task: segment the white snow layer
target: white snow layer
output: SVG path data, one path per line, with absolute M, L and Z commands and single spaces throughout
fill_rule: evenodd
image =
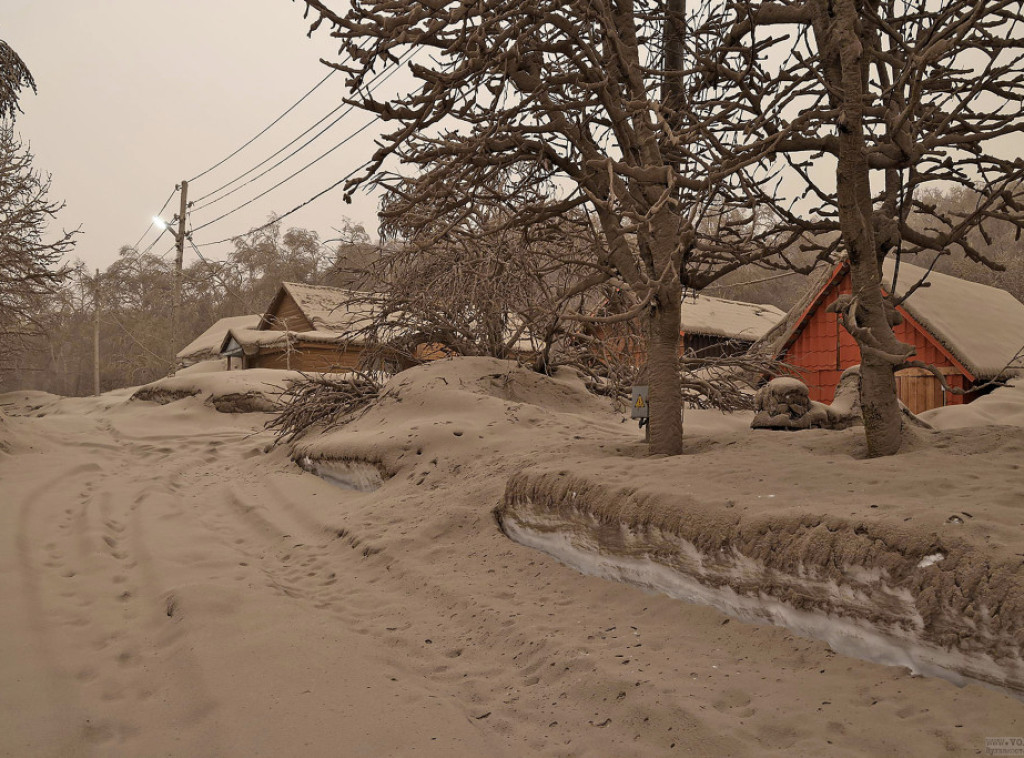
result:
M 384 479 L 380 470 L 375 464 L 365 461 L 350 461 L 323 459 L 315 461 L 307 455 L 296 461 L 303 469 L 320 477 L 332 484 L 342 488 L 362 492 L 369 492 L 379 489 Z
M 684 601 L 713 607 L 729 616 L 748 623 L 768 623 L 786 628 L 799 635 L 824 641 L 838 653 L 877 663 L 908 668 L 915 674 L 942 678 L 960 686 L 975 680 L 1024 700 L 1024 661 L 1018 660 L 1009 669 L 986 655 L 969 655 L 957 650 L 946 650 L 923 642 L 913 633 L 901 629 L 879 628 L 864 620 L 798 609 L 760 592 L 757 596 L 739 594 L 727 585 L 713 587 L 650 559 L 606 554 L 576 546 L 570 533 L 550 530 L 550 523 L 543 529 L 533 529 L 507 514 L 501 519 L 504 532 L 516 542 L 549 554 L 568 566 L 584 574 L 625 582 Z M 737 575 L 764 570 L 757 561 L 737 555 L 734 570 Z M 921 631 L 924 623 L 912 608 L 912 598 L 898 589 L 886 588 L 894 597 L 903 596 L 905 607 L 913 611 L 915 631 Z M 692 543 L 679 539 L 679 548 L 700 561 L 700 553 Z M 833 585 L 832 590 L 838 595 L 850 590 Z M 942 558 L 929 555 L 930 565 Z

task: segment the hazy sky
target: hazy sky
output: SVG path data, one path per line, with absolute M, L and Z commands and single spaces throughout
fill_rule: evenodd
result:
M 39 94 L 24 93 L 16 129 L 33 150 L 36 168 L 52 175 L 51 199 L 65 199 L 67 206 L 59 218 L 61 227 L 82 227 L 76 254 L 91 267 L 106 267 L 116 258 L 119 247 L 135 243 L 178 181 L 194 177 L 222 159 L 276 118 L 329 72 L 318 58 L 336 59 L 336 47 L 323 27 L 312 39 L 305 37 L 309 22 L 302 18 L 304 3 L 287 0 L 2 0 L 0 37 L 21 55 L 36 79 Z M 278 189 L 227 218 L 193 234 L 199 245 L 235 235 L 265 222 L 271 212 L 284 213 L 339 179 L 370 156 L 375 125 Z M 194 200 L 254 167 L 340 104 L 345 91 L 342 73 L 337 73 L 269 132 L 221 167 L 189 184 L 189 200 Z M 299 153 L 263 177 L 205 209 L 195 209 L 190 219 L 193 229 L 257 195 L 328 150 L 372 118 L 356 110 Z M 346 206 L 340 188 L 287 219 L 284 223 L 314 229 L 327 239 L 345 216 L 375 230 L 376 198 L 362 193 Z M 202 250 L 207 257 L 222 259 L 231 248 L 229 243 Z M 313 135 L 315 130 L 248 178 L 271 166 Z M 166 233 L 152 251 L 163 254 L 174 242 Z M 179 205 L 176 196 L 162 216 L 169 221 Z M 152 229 L 141 242 L 146 248 L 157 235 Z M 196 255 L 186 246 L 186 264 Z

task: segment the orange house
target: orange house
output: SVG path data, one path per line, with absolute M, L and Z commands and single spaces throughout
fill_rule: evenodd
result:
M 935 376 L 923 369 L 911 368 L 896 372 L 897 390 L 901 401 L 914 413 L 941 406 L 968 402 L 978 395 L 969 390 L 988 381 L 1021 372 L 1024 363 L 1018 352 L 1024 345 L 1024 305 L 1004 290 L 933 272 L 927 275 L 927 285 L 916 290 L 898 309 L 904 322 L 894 327 L 896 338 L 917 348 L 913 359 L 934 365 L 941 371 L 950 387 L 967 390 L 966 396 L 946 392 Z M 808 385 L 811 399 L 830 404 L 842 371 L 861 362 L 857 344 L 827 308 L 839 295 L 852 293 L 848 264 L 840 263 L 812 297 L 797 307 L 803 309 L 775 350 L 776 356 L 795 367 L 800 378 Z M 924 269 L 901 261 L 896 288 L 897 297 L 902 296 L 927 273 Z M 891 292 L 895 263 L 889 259 L 883 264 L 883 291 Z

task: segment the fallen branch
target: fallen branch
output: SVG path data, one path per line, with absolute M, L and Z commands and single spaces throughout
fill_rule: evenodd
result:
M 303 374 L 301 379 L 292 380 L 276 399 L 278 410 L 276 416 L 265 424 L 265 428 L 275 432 L 275 444 L 292 442 L 314 427 L 320 427 L 324 431 L 339 425 L 345 417 L 366 407 L 379 396 L 380 385 L 371 375 L 360 372 L 353 372 L 340 378 L 323 375 L 311 375 Z

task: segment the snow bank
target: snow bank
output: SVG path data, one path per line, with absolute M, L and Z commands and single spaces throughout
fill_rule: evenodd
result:
M 370 492 L 378 490 L 388 475 L 380 466 L 370 461 L 352 460 L 315 460 L 305 455 L 296 461 L 304 470 L 308 471 L 341 488 L 363 492 Z
M 966 405 L 955 405 L 933 409 L 922 413 L 918 416 L 936 429 L 951 429 L 990 425 L 1007 425 L 1024 427 L 1024 379 L 1012 379 L 1005 387 L 1000 387 Z
M 803 636 L 824 641 L 836 652 L 877 663 L 908 668 L 915 674 L 943 678 L 961 687 L 972 680 L 987 683 L 1024 699 L 1024 665 L 1019 658 L 997 661 L 985 653 L 967 654 L 956 648 L 948 649 L 922 642 L 920 634 L 921 620 L 914 612 L 912 601 L 881 581 L 875 584 L 885 601 L 905 606 L 909 627 L 881 624 L 866 615 L 840 614 L 802 610 L 790 603 L 776 599 L 768 588 L 762 592 L 744 594 L 737 591 L 727 582 L 720 585 L 709 584 L 703 576 L 669 567 L 650 555 L 636 557 L 608 554 L 596 547 L 582 547 L 573 539 L 576 535 L 557 529 L 532 528 L 511 517 L 502 521 L 504 533 L 516 542 L 543 551 L 582 573 L 628 583 L 691 603 L 709 606 L 747 623 L 767 623 L 786 628 Z M 817 585 L 809 579 L 803 591 L 828 593 L 837 599 L 865 600 L 860 591 L 834 584 Z M 765 572 L 763 566 L 734 555 L 733 571 L 738 577 Z M 709 556 L 700 556 L 691 543 L 679 539 L 674 547 L 702 564 Z
M 612 412 L 610 402 L 588 392 L 577 372 L 563 368 L 553 377 L 540 375 L 511 361 L 460 357 L 418 366 L 393 376 L 383 387 L 379 398 L 353 422 L 321 435 L 302 439 L 293 447 L 293 457 L 317 460 L 361 460 L 377 462 L 391 473 L 436 459 L 440 454 L 447 458 L 472 451 L 513 459 L 537 447 L 541 434 L 548 440 L 568 438 L 582 440 L 584 432 L 602 429 L 601 417 L 617 432 L 623 416 Z
M 852 523 L 844 519 L 773 515 L 741 519 L 704 513 L 681 498 L 673 501 L 636 487 L 620 489 L 560 472 L 520 472 L 509 479 L 503 503 L 494 512 L 500 528 L 512 539 L 548 553 L 583 572 L 626 581 L 689 601 L 709 605 L 744 620 L 773 623 L 830 643 L 836 651 L 962 682 L 966 676 L 1024 695 L 1024 568 L 1019 560 L 1000 561 L 962 541 L 878 524 Z
M 301 372 L 270 369 L 252 369 L 232 371 L 216 371 L 198 364 L 171 377 L 167 377 L 143 386 L 134 392 L 131 399 L 165 404 L 188 397 L 201 397 L 219 411 L 227 413 L 244 412 L 270 412 L 274 410 L 277 395 L 287 386 L 288 381 L 302 378 Z

